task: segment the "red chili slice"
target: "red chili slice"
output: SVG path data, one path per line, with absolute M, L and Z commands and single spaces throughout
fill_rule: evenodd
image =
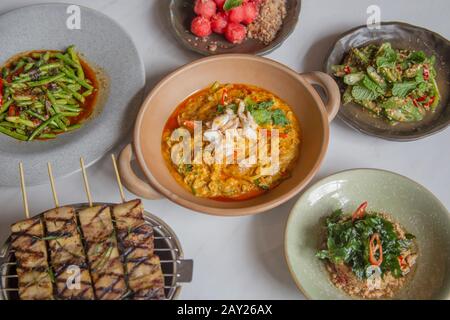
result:
M 416 99 L 418 100 L 416 101 L 422 102 L 426 100 L 427 98 L 427 96 L 425 95 Z
M 423 74 L 424 80 L 427 81 L 429 80 L 429 74 L 430 76 L 429 69 L 425 67 L 424 66 Z
M 225 89 L 227 88 L 223 89 L 221 100 L 221 104 L 224 105 L 225 105 L 225 100 L 226 100 L 228 95 L 227 93 L 227 89 Z
M 407 266 L 407 262 L 406 264 L 404 257 L 403 259 L 403 256 L 399 255 L 401 256 L 398 256 L 398 260 L 401 267 L 402 268 L 406 266 Z
M 355 220 L 362 219 L 364 217 L 366 208 L 367 208 L 368 202 L 366 201 L 362 203 L 353 214 L 352 217 L 352 222 L 357 221 Z
M 369 261 L 372 265 L 376 266 L 380 266 L 382 264 L 383 260 L 383 254 L 382 245 L 381 241 L 380 236 L 378 233 L 374 233 L 370 239 L 369 246 Z M 375 254 L 378 250 L 379 253 L 378 260 L 375 256 Z
M 435 96 L 433 96 L 433 98 L 432 96 L 426 104 L 424 104 L 424 108 L 428 110 L 429 108 L 433 103 L 435 99 Z
M 433 104 L 433 103 L 435 99 L 434 95 L 433 97 L 430 98 L 426 105 L 429 106 L 432 104 Z
M 11 117 L 16 115 L 16 111 L 14 106 L 10 106 L 8 110 L 8 116 L 9 116 Z
M 194 128 L 194 121 L 192 120 L 186 120 L 182 122 L 184 123 L 183 124 L 186 128 L 191 129 L 193 130 Z
M 279 138 L 287 138 L 288 136 L 288 134 L 286 133 L 279 133 Z M 266 130 L 266 137 L 270 137 L 272 133 L 271 134 L 271 130 Z
M 351 68 L 349 66 L 345 66 L 344 68 L 344 72 L 347 74 L 350 74 L 351 72 Z

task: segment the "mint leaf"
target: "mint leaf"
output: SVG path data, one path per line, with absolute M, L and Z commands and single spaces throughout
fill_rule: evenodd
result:
M 422 51 L 414 51 L 408 56 L 407 60 L 416 63 L 422 63 L 425 61 L 426 57 L 425 53 Z
M 367 76 L 365 76 L 362 81 L 362 83 L 364 86 L 365 87 L 378 95 L 379 94 L 384 94 L 385 92 L 377 83 L 372 80 Z
M 284 126 L 288 124 L 289 124 L 289 122 L 283 110 L 279 109 L 277 109 L 273 111 L 272 118 L 274 124 L 277 125 Z
M 226 0 L 223 6 L 223 9 L 226 11 L 228 11 L 236 7 L 238 7 L 243 4 L 243 0 Z
M 376 64 L 378 68 L 394 68 L 396 63 L 397 58 L 397 54 L 394 49 L 393 50 L 391 46 L 389 43 L 385 43 L 380 47 L 380 51 L 376 59 Z
M 393 95 L 399 97 L 406 97 L 408 94 L 410 92 L 416 88 L 417 84 L 415 81 L 405 81 L 407 82 L 396 83 L 393 85 L 392 92 Z
M 352 95 L 355 100 L 366 100 L 370 101 L 375 100 L 377 99 L 379 95 L 375 92 L 365 87 L 360 85 L 357 85 L 352 88 Z

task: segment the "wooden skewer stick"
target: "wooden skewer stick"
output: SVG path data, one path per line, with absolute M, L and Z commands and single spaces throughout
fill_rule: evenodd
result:
M 52 171 L 51 163 L 49 162 L 47 163 L 49 179 L 50 179 L 51 188 L 54 200 L 55 206 L 57 209 L 59 206 L 59 202 L 56 191 L 54 179 Z
M 115 156 L 114 154 L 111 154 L 112 161 L 116 176 L 117 183 L 118 185 L 121 198 L 121 199 L 123 203 L 126 201 L 123 189 L 123 187 L 118 169 Z
M 84 182 L 85 190 L 88 200 L 89 206 L 91 207 L 93 206 L 91 194 L 86 172 L 85 167 L 84 160 L 81 156 L 80 161 L 80 163 L 82 171 Z
M 27 220 L 28 219 L 30 218 L 29 211 L 28 202 L 25 184 L 24 175 L 23 164 L 21 161 L 19 164 L 19 171 L 20 175 L 21 187 L 22 192 L 24 209 Z

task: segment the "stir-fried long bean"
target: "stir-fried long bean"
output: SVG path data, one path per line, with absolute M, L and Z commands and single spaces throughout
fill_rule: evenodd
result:
M 85 67 L 76 51 L 74 46 L 69 46 L 65 52 L 51 51 L 36 51 L 20 56 L 0 69 L 0 132 L 18 140 L 29 141 L 37 139 L 53 139 L 59 134 L 77 129 L 82 126 L 82 120 L 90 114 L 88 103 L 88 98 L 96 92 L 95 80 Z

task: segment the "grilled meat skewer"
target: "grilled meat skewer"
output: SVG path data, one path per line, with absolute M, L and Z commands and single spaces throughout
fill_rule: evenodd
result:
M 79 218 L 80 224 L 86 245 L 86 251 L 89 262 L 90 270 L 94 285 L 96 298 L 99 299 L 110 300 L 119 299 L 126 293 L 127 289 L 124 277 L 124 269 L 120 259 L 115 232 L 112 221 L 109 206 L 95 206 L 79 211 Z
M 39 216 L 14 223 L 11 227 L 12 235 L 12 248 L 15 252 L 15 256 L 17 261 L 16 270 L 18 277 L 19 298 L 23 300 L 48 300 L 53 299 L 53 292 L 51 272 L 47 259 L 47 253 L 46 244 L 44 238 L 44 228 Z
M 112 206 L 112 212 L 118 233 L 119 249 L 122 259 L 127 271 L 128 286 L 134 295 L 134 299 L 164 299 L 164 280 L 159 257 L 154 254 L 154 245 L 153 228 L 145 223 L 143 215 L 144 210 L 141 201 L 139 199 Z
M 94 299 L 94 295 L 91 278 L 89 271 L 80 235 L 77 226 L 77 222 L 74 207 L 60 207 L 48 211 L 44 213 L 44 219 L 47 231 L 46 237 L 50 251 L 51 263 L 54 271 L 56 284 L 56 296 L 61 299 L 80 300 L 90 300 Z M 79 276 L 73 277 L 79 269 Z M 70 281 L 74 277 L 74 282 Z M 78 270 L 73 269 L 75 266 Z

